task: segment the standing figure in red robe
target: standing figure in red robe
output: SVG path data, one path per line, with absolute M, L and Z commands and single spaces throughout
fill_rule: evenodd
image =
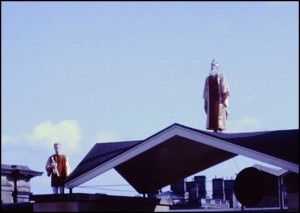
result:
M 55 143 L 54 146 L 55 154 L 51 155 L 48 159 L 46 165 L 47 176 L 51 176 L 51 185 L 53 192 L 53 194 L 64 194 L 64 186 L 66 179 L 70 174 L 71 172 L 71 168 L 69 162 L 69 160 L 67 156 L 61 153 L 61 144 L 59 143 Z
M 229 90 L 227 81 L 224 75 L 219 72 L 219 65 L 214 58 L 211 64 L 211 69 L 208 77 L 206 78 L 205 83 L 203 96 L 204 100 L 204 109 L 207 115 L 206 128 L 215 132 L 221 132 L 226 129 L 226 122 L 228 115 L 228 109 L 229 105 L 228 104 Z

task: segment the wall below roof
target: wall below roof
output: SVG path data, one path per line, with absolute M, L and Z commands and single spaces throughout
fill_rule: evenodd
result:
M 33 209 L 34 212 L 50 212 L 48 211 L 57 212 L 156 212 L 169 211 L 169 206 L 173 205 L 172 200 L 158 199 L 151 198 L 133 197 L 116 196 L 112 196 L 101 194 L 89 194 L 76 193 L 72 194 L 45 195 L 34 195 L 30 197 L 34 200 Z

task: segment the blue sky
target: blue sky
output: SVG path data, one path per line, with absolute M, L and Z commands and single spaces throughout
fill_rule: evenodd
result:
M 48 156 L 54 153 L 53 143 L 58 141 L 62 143 L 62 151 L 69 156 L 72 168 L 75 168 L 95 143 L 144 139 L 175 123 L 205 130 L 206 116 L 203 107 L 203 89 L 205 79 L 209 72 L 211 62 L 214 57 L 220 63 L 220 70 L 227 78 L 231 95 L 229 101 L 229 116 L 225 133 L 263 131 L 286 129 L 298 129 L 299 103 L 299 2 L 50 2 L 9 2 L 1 1 L 1 44 L 2 48 L 1 89 L 1 163 L 7 164 L 25 165 L 36 171 L 43 171 Z M 75 188 L 74 192 L 102 193 L 124 195 L 134 195 L 138 194 L 114 171 L 110 171 L 84 185 L 101 185 L 103 190 Z M 244 168 L 258 162 L 242 157 L 238 157 L 196 175 L 206 175 L 208 180 L 214 177 L 232 177 Z M 35 194 L 51 193 L 50 179 L 44 174 L 31 180 L 31 191 Z

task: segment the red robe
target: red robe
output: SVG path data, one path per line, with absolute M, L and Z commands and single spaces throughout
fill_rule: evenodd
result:
M 64 186 L 65 181 L 67 177 L 70 173 L 70 167 L 67 156 L 60 154 L 61 155 L 54 154 L 48 158 L 48 160 L 46 164 L 46 170 L 49 177 L 51 174 L 51 186 Z M 51 165 L 52 159 L 57 163 L 57 168 L 58 174 L 52 169 L 48 167 Z
M 205 111 L 207 115 L 206 128 L 210 130 L 222 130 L 226 129 L 226 121 L 228 114 L 228 102 L 229 90 L 226 79 L 225 78 L 222 74 L 218 73 L 216 73 L 216 74 L 208 76 L 206 79 L 205 83 L 203 96 L 204 100 L 204 105 Z

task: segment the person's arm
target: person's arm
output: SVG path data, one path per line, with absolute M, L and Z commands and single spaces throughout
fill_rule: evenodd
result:
M 48 158 L 45 168 L 47 172 L 47 176 L 50 176 L 52 171 L 52 168 L 50 158 Z
M 206 78 L 204 88 L 203 94 L 204 104 L 204 109 L 206 114 L 207 114 L 208 106 L 208 96 L 209 90 L 208 85 L 209 87 L 208 83 L 209 85 L 208 80 L 208 78 Z
M 228 93 L 226 92 L 222 94 L 222 102 L 225 107 L 228 107 Z
M 66 176 L 69 176 L 71 172 L 71 168 L 68 157 L 66 155 L 66 160 L 65 164 L 66 168 L 65 167 Z
M 227 81 L 224 75 L 221 76 L 221 81 L 222 97 L 222 102 L 224 106 L 225 104 L 225 107 L 228 107 L 228 97 L 230 96 L 229 91 L 229 89 Z

